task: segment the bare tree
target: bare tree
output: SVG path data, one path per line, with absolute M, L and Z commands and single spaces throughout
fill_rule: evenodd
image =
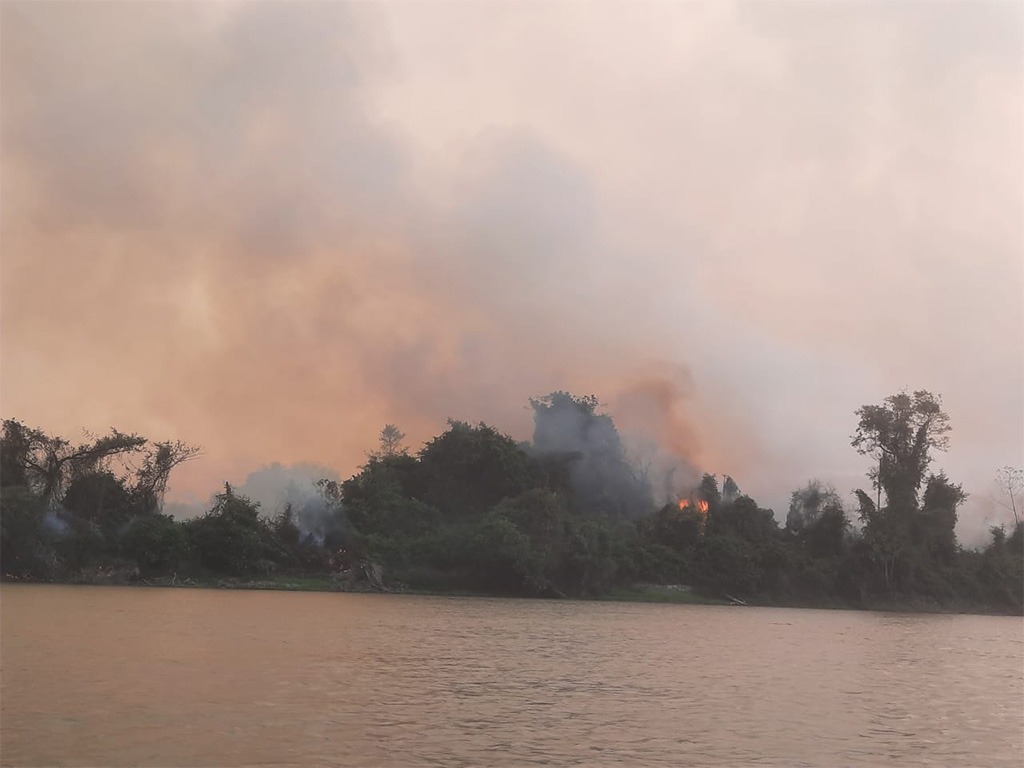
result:
M 113 428 L 108 435 L 99 437 L 86 433 L 90 441 L 76 446 L 62 438 L 49 436 L 40 430 L 29 428 L 12 418 L 3 421 L 2 460 L 5 485 L 15 479 L 29 486 L 49 504 L 57 503 L 69 483 L 77 478 L 104 469 L 113 458 L 125 456 L 141 449 L 148 441 L 138 435 L 122 433 Z
M 180 441 L 152 443 L 150 449 L 146 451 L 141 465 L 136 471 L 135 489 L 156 509 L 161 509 L 171 471 L 180 464 L 197 457 L 200 453 L 200 449 Z
M 996 480 L 1001 490 L 1008 498 L 1009 504 L 1003 501 L 998 502 L 1004 507 L 1011 510 L 1014 516 L 1015 524 L 1020 524 L 1017 499 L 1024 490 L 1024 470 L 1017 468 L 1006 466 L 997 471 Z
M 0 437 L 0 481 L 4 485 L 23 485 L 29 487 L 49 504 L 60 503 L 73 483 L 94 474 L 106 472 L 117 473 L 119 482 L 145 502 L 148 510 L 160 509 L 172 468 L 199 455 L 199 449 L 179 441 L 151 443 L 139 435 L 123 433 L 113 428 L 107 435 L 97 436 L 86 431 L 87 442 L 77 445 L 63 438 L 48 435 L 41 430 L 28 427 L 15 419 L 5 419 Z

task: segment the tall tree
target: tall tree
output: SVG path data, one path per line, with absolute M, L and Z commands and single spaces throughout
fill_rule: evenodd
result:
M 884 490 L 886 504 L 876 503 L 862 490 L 857 491 L 865 538 L 876 560 L 883 565 L 884 587 L 888 590 L 900 585 L 916 564 L 951 560 L 956 547 L 955 532 L 956 508 L 964 497 L 962 489 L 948 480 L 944 474 L 930 475 L 923 508 L 919 496 L 934 451 L 948 448 L 949 416 L 942 410 L 941 398 L 921 389 L 910 395 L 904 391 L 886 398 L 882 405 L 866 405 L 856 411 L 860 422 L 851 443 L 861 454 L 872 456 L 878 463 L 868 474 L 880 497 Z
M 917 496 L 932 458 L 931 450 L 944 450 L 948 447 L 949 417 L 942 409 L 941 397 L 920 389 L 911 395 L 903 392 L 887 397 L 882 405 L 866 405 L 857 410 L 859 424 L 851 444 L 863 455 L 870 455 L 878 462 L 869 475 L 875 488 L 885 491 L 888 506 L 908 512 L 917 507 Z

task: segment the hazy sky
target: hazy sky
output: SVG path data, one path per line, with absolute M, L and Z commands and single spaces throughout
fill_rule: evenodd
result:
M 527 397 L 561 389 L 597 394 L 620 424 L 707 471 L 733 473 L 742 489 L 780 510 L 792 488 L 818 476 L 846 493 L 861 481 L 867 462 L 849 446 L 857 408 L 906 387 L 940 392 L 953 422 L 952 449 L 936 463 L 973 494 L 964 516 L 978 523 L 995 513 L 988 493 L 997 467 L 1024 463 L 1024 8 L 1015 2 L 714 2 L 194 3 L 4 2 L 0 8 L 2 256 L 2 412 L 65 435 L 116 427 L 202 444 L 205 456 L 171 479 L 178 497 L 200 496 L 269 462 L 316 462 L 349 474 L 388 420 L 403 426 L 414 448 L 453 418 L 488 421 L 522 439 L 531 433 Z

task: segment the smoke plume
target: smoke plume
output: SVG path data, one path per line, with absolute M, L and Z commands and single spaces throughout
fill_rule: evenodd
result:
M 259 503 L 261 513 L 269 517 L 275 517 L 290 507 L 302 540 L 309 538 L 318 545 L 323 545 L 327 530 L 338 523 L 337 510 L 324 496 L 317 484 L 319 480 L 339 481 L 339 476 L 334 470 L 310 463 L 302 463 L 290 466 L 274 463 L 248 474 L 244 483 L 236 487 L 235 492 Z
M 940 392 L 953 419 L 953 451 L 938 462 L 970 492 L 986 486 L 996 468 L 1024 456 L 1024 316 L 1020 214 L 1024 153 L 1022 8 L 1013 4 L 581 4 L 90 3 L 12 1 L 0 7 L 0 182 L 2 186 L 2 410 L 55 433 L 118 428 L 201 444 L 205 454 L 172 477 L 171 499 L 202 498 L 257 466 L 311 462 L 353 472 L 385 422 L 399 423 L 413 448 L 443 428 L 446 418 L 487 421 L 521 439 L 530 433 L 528 398 L 560 389 L 597 394 L 621 426 L 631 451 L 657 457 L 659 473 L 729 472 L 747 492 L 782 513 L 790 491 L 813 475 L 849 494 L 868 467 L 848 445 L 856 408 L 907 386 Z

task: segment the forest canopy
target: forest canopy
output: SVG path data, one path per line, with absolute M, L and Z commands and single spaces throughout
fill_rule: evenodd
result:
M 535 417 L 532 440 L 519 443 L 487 424 L 456 421 L 412 454 L 399 427 L 388 423 L 360 471 L 344 481 L 321 480 L 317 505 L 267 510 L 226 484 L 203 515 L 180 522 L 162 513 L 162 503 L 173 468 L 197 456 L 198 449 L 180 442 L 156 442 L 114 430 L 76 444 L 7 418 L 0 441 L 0 562 L 5 579 L 88 581 L 118 573 L 126 581 L 165 583 L 223 578 L 267 579 L 284 574 L 329 578 L 341 588 L 448 591 L 543 597 L 600 597 L 620 588 L 641 585 L 683 585 L 704 596 L 777 604 L 866 606 L 915 605 L 1021 612 L 1024 601 L 1024 526 L 993 529 L 991 542 L 981 551 L 964 550 L 955 539 L 956 512 L 966 496 L 961 487 L 931 464 L 949 444 L 950 420 L 936 395 L 920 390 L 859 408 L 852 447 L 872 460 L 866 488 L 857 491 L 853 520 L 835 490 L 813 479 L 795 490 L 782 526 L 774 513 L 743 493 L 734 479 L 706 474 L 692 488 L 657 502 L 646 473 L 629 458 L 616 426 L 595 397 L 559 392 L 529 400 Z

